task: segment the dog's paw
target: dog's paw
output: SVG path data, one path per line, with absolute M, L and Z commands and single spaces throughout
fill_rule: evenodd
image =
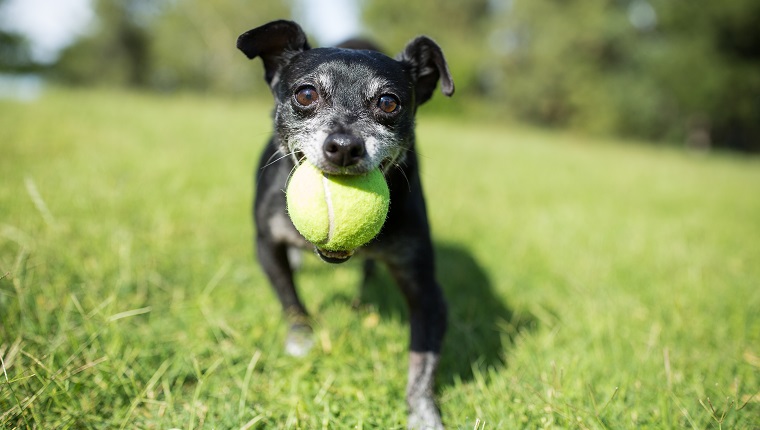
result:
M 432 398 L 426 397 L 428 398 L 418 398 L 414 403 L 410 404 L 410 410 L 408 418 L 407 427 L 408 430 L 445 430 L 441 420 L 439 412 Z
M 286 339 L 285 350 L 287 354 L 296 357 L 304 357 L 311 349 L 315 342 L 312 329 L 308 326 L 300 324 L 291 326 Z

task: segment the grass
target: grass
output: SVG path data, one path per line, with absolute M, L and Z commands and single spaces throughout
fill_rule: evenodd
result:
M 244 428 L 333 429 L 405 428 L 407 322 L 403 301 L 384 272 L 353 309 L 360 275 L 357 261 L 336 269 L 308 257 L 298 279 L 303 297 L 315 317 L 317 345 L 305 360 L 283 354 L 284 327 L 274 295 L 253 260 L 249 213 L 254 162 L 270 131 L 268 106 L 262 102 L 181 96 L 173 98 L 117 92 L 53 90 L 34 103 L 0 101 L 0 428 Z M 442 284 L 449 298 L 452 317 L 437 385 L 445 423 L 452 429 L 541 428 L 723 428 L 754 429 L 760 424 L 760 160 L 721 154 L 701 154 L 472 121 L 422 115 L 418 130 L 423 171 Z

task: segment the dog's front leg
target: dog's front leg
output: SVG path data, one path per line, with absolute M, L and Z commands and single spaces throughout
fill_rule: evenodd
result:
M 440 414 L 434 400 L 435 375 L 438 365 L 440 351 L 447 324 L 447 312 L 445 300 L 441 290 L 434 276 L 432 247 L 399 264 L 389 263 L 390 269 L 406 298 L 410 313 L 411 341 L 406 399 L 409 408 L 408 429 L 443 429 Z
M 439 412 L 433 398 L 434 381 L 439 359 L 439 353 L 430 351 L 424 352 L 418 352 L 411 350 L 410 354 L 407 390 L 406 396 L 409 412 L 407 428 L 416 430 L 429 429 L 439 430 L 443 428 Z
M 293 274 L 288 257 L 288 248 L 286 244 L 273 241 L 269 238 L 259 235 L 256 240 L 257 248 L 257 257 L 272 285 L 282 306 L 283 311 L 289 323 L 289 330 L 285 347 L 288 354 L 295 356 L 303 356 L 310 350 L 314 342 L 307 312 L 305 308 L 298 297 L 293 278 Z

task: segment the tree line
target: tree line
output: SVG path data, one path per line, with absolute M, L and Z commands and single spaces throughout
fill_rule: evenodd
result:
M 755 0 L 692 1 L 654 0 L 361 0 L 364 35 L 392 54 L 416 34 L 426 34 L 437 40 L 444 48 L 457 84 L 457 94 L 467 106 L 480 106 L 492 115 L 507 116 L 550 127 L 567 127 L 593 132 L 628 136 L 663 142 L 677 142 L 700 148 L 718 147 L 760 152 L 760 3 Z M 291 5 L 286 2 L 252 2 L 241 0 L 95 0 L 97 21 L 91 32 L 63 52 L 58 61 L 44 70 L 52 78 L 72 85 L 118 85 L 167 92 L 185 90 L 233 94 L 265 91 L 259 69 L 244 61 L 234 47 L 237 34 L 269 20 L 291 16 Z M 0 32 L 3 68 L 30 69 L 23 42 L 15 35 Z

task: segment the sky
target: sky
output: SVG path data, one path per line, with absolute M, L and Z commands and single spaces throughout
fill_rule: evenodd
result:
M 90 0 L 7 0 L 0 10 L 0 26 L 5 29 L 26 35 L 31 42 L 32 54 L 36 60 L 43 62 L 53 62 L 57 57 L 59 51 L 72 43 L 79 36 L 84 33 L 94 17 Z
M 94 20 L 91 0 L 6 0 L 0 11 L 0 28 L 24 34 L 30 40 L 32 47 L 32 54 L 36 61 L 49 63 L 56 60 L 60 51 L 75 41 L 77 37 L 85 33 Z M 294 11 L 294 18 L 304 27 L 306 31 L 317 39 L 320 45 L 332 45 L 359 34 L 360 12 L 357 0 L 296 0 Z
M 307 33 L 315 37 L 321 46 L 332 46 L 344 41 L 349 38 L 360 35 L 361 12 L 357 0 L 297 0 L 293 18 L 302 25 Z

